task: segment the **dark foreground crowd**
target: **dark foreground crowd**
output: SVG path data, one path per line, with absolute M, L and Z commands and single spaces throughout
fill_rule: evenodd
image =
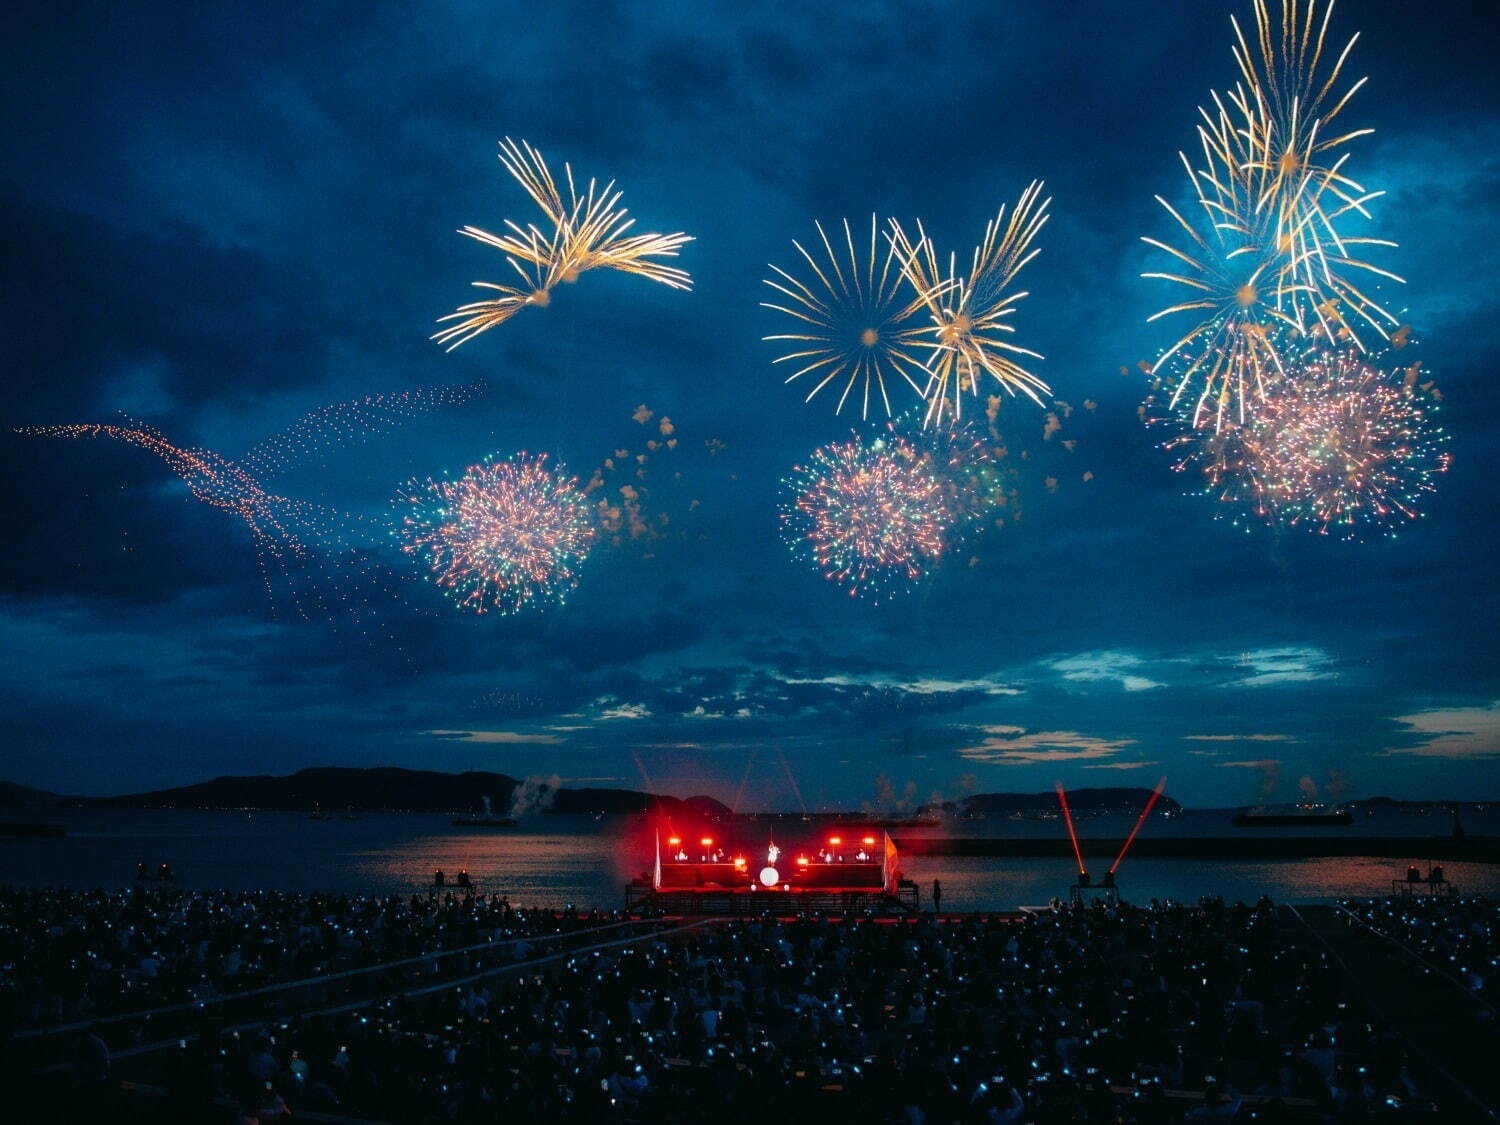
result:
M 616 916 L 515 910 L 502 896 L 431 895 L 397 896 L 331 895 L 140 888 L 112 892 L 0 887 L 0 1036 L 17 1029 L 64 1025 L 249 992 L 262 987 L 492 942 L 535 937 L 610 921 Z
M 1293 935 L 1268 901 L 1253 908 L 1210 901 L 1200 905 L 1067 909 L 1019 918 L 972 916 L 942 920 L 748 920 L 711 923 L 625 946 L 577 953 L 548 966 L 523 966 L 413 999 L 391 999 L 329 1015 L 271 1022 L 251 1033 L 209 1032 L 158 1058 L 156 1079 L 165 1091 L 153 1120 L 273 1122 L 289 1115 L 322 1112 L 396 1122 L 615 1121 L 1109 1122 L 1352 1121 L 1431 1109 L 1398 1039 L 1349 1002 L 1339 970 L 1305 932 Z M 108 1046 L 84 1039 L 78 1073 L 108 1063 Z
M 1485 1015 L 1500 1001 L 1500 905 L 1481 897 L 1450 897 L 1402 895 L 1384 899 L 1346 901 L 1343 905 L 1372 928 L 1415 954 L 1427 965 L 1454 978 L 1479 1001 Z

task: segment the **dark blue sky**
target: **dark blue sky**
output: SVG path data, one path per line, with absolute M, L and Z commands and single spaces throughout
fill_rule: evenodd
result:
M 1334 34 L 1362 32 L 1350 69 L 1371 79 L 1346 112 L 1377 134 L 1355 144 L 1349 171 L 1386 195 L 1375 211 L 1421 352 L 1441 386 L 1454 463 L 1420 523 L 1391 543 L 1236 530 L 1183 487 L 1134 415 L 1144 388 L 1134 366 L 1171 340 L 1144 317 L 1166 302 L 1139 236 L 1169 234 L 1153 194 L 1178 197 L 1199 101 L 1233 82 L 1229 13 L 1250 19 L 1249 4 L 653 5 L 230 6 L 10 5 L 0 20 L 0 203 L 5 228 L 0 551 L 0 776 L 69 792 L 112 792 L 323 763 L 469 767 L 732 796 L 747 776 L 745 806 L 808 803 L 873 801 L 880 773 L 899 795 L 1168 781 L 1187 804 L 1245 804 L 1274 770 L 1281 795 L 1340 777 L 1353 794 L 1500 797 L 1495 558 L 1500 102 L 1480 5 L 1340 4 Z M 893 605 L 851 600 L 790 557 L 776 530 L 778 482 L 795 461 L 859 423 L 779 381 L 761 280 L 820 219 L 920 216 L 941 246 L 966 252 L 998 205 L 1039 176 L 1055 200 L 1017 321 L 1058 398 L 1073 404 L 1072 453 L 1042 439 L 1043 414 L 1006 407 L 1008 434 L 1037 458 L 1022 481 L 1023 519 L 985 536 Z M 277 486 L 355 515 L 382 516 L 398 483 L 519 450 L 548 451 L 585 477 L 615 448 L 638 453 L 663 415 L 682 440 L 649 464 L 650 511 L 669 520 L 659 541 L 598 550 L 564 608 L 509 618 L 463 616 L 423 584 L 308 623 L 266 597 L 245 524 L 202 504 L 149 453 L 117 444 L 16 436 L 14 426 L 136 417 L 229 457 L 322 403 L 478 378 L 492 385 L 482 400 L 310 458 Z M 503 135 L 523 137 L 584 174 L 617 179 L 643 229 L 688 231 L 692 294 L 600 272 L 450 355 L 426 339 L 475 278 L 500 278 L 498 256 L 453 232 L 532 216 L 494 156 Z

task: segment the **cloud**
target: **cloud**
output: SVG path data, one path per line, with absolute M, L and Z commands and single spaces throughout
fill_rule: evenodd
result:
M 1131 654 L 1113 651 L 1100 651 L 1055 660 L 1051 662 L 1050 668 L 1062 673 L 1064 679 L 1077 682 L 1116 682 L 1127 692 L 1143 691 L 1166 686 L 1162 683 L 1141 675 L 1138 671 L 1145 661 Z
M 1299 740 L 1288 734 L 1252 733 L 1250 734 L 1193 734 L 1180 736 L 1181 740 L 1189 741 L 1212 742 L 1291 742 Z
M 625 702 L 606 697 L 595 701 L 595 706 L 600 708 L 596 717 L 601 720 L 637 720 L 651 717 L 652 712 L 645 704 Z
M 1487 705 L 1428 710 L 1395 717 L 1394 721 L 1408 728 L 1401 736 L 1416 740 L 1411 745 L 1387 748 L 1381 756 L 1409 756 L 1458 760 L 1485 760 L 1500 757 L 1500 699 Z
M 1255 760 L 1243 760 L 1222 762 L 1216 763 L 1216 768 L 1236 768 L 1253 769 L 1262 771 L 1279 768 L 1280 764 L 1279 760 L 1273 759 L 1259 759 Z
M 1327 680 L 1338 676 L 1333 666 L 1333 657 L 1322 649 L 1308 646 L 1283 646 L 1243 652 L 1235 664 L 1251 674 L 1240 676 L 1231 681 L 1231 686 L 1256 687 Z
M 944 695 L 960 693 L 976 693 L 988 696 L 1016 696 L 1021 694 L 1021 689 L 989 678 L 947 678 L 932 676 L 909 679 L 875 674 L 834 673 L 822 676 L 789 676 L 784 678 L 783 683 L 861 688 L 915 695 Z
M 421 732 L 428 736 L 454 741 L 487 744 L 557 744 L 563 741 L 557 734 L 531 733 L 497 730 L 454 730 L 434 729 Z
M 1022 727 L 1003 725 L 983 727 L 986 737 L 977 745 L 959 749 L 959 755 L 968 760 L 989 764 L 1024 765 L 1094 761 L 1113 757 L 1136 743 L 1135 739 L 1106 739 L 1071 731 L 1048 731 L 1028 732 Z
M 1131 770 L 1153 766 L 1160 765 L 1160 761 L 1134 761 L 1132 762 L 1101 763 L 1087 764 L 1080 768 L 1088 769 Z

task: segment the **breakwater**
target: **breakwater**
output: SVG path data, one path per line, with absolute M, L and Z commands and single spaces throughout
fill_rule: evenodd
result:
M 1222 860 L 1259 860 L 1354 856 L 1397 859 L 1500 863 L 1500 837 L 1486 836 L 1469 838 L 1401 836 L 1299 836 L 1269 835 L 1247 830 L 1244 835 L 1217 837 L 1137 837 L 1129 854 L 1137 858 Z M 1072 849 L 1066 837 L 1055 838 L 898 836 L 895 841 L 900 851 L 906 855 L 1007 858 L 1072 858 Z M 1085 857 L 1113 859 L 1123 847 L 1124 838 L 1080 839 L 1080 847 Z

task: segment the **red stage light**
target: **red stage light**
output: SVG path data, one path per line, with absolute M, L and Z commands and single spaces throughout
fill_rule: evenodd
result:
M 838 846 L 842 844 L 842 838 L 838 836 L 833 836 L 829 838 L 828 843 L 832 846 Z
M 799 867 L 804 867 L 808 865 L 810 860 L 805 856 L 797 856 L 796 862 Z
M 875 842 L 875 838 L 872 836 L 868 836 L 863 838 L 863 844 L 869 846 L 873 846 Z
M 700 841 L 701 845 L 706 848 L 713 846 L 714 842 L 713 838 L 704 836 Z
M 672 836 L 667 841 L 670 846 L 676 846 L 680 845 L 681 841 L 680 837 Z
M 743 869 L 747 867 L 747 862 L 746 858 L 741 856 L 742 857 L 736 857 L 734 861 L 734 866 L 738 869 Z

